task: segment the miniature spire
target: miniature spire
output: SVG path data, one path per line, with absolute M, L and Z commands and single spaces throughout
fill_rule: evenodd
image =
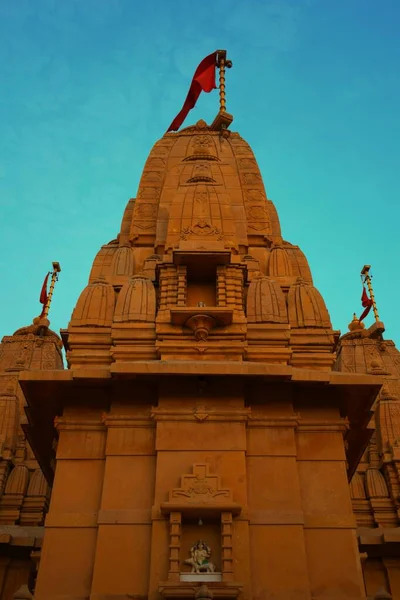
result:
M 365 327 L 364 323 L 361 322 L 356 315 L 356 313 L 354 313 L 353 316 L 351 323 L 349 323 L 348 327 L 350 331 L 355 331 L 364 329 Z
M 53 270 L 51 274 L 51 279 L 49 291 L 47 294 L 47 283 L 50 273 L 48 273 L 45 279 L 40 296 L 40 301 L 43 305 L 43 309 L 40 318 L 43 319 L 47 319 L 51 303 L 54 290 L 55 284 L 58 279 L 58 274 L 61 270 L 60 264 L 57 262 L 52 262 Z
M 366 283 L 369 293 L 370 297 L 369 299 L 367 295 L 364 287 L 363 287 L 362 304 L 365 309 L 359 320 L 362 321 L 364 317 L 366 317 L 371 307 L 373 308 L 373 310 L 376 322 L 379 322 L 379 317 L 378 313 L 374 294 L 371 281 L 371 277 L 369 273 L 371 266 L 366 264 L 361 271 L 361 278 L 364 285 Z

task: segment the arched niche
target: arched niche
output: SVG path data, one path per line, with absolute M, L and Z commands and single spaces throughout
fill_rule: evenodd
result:
M 208 585 L 216 597 L 236 599 L 242 587 L 234 581 L 233 557 L 234 553 L 233 542 L 234 518 L 242 513 L 242 506 L 234 501 L 231 489 L 222 487 L 219 475 L 210 473 L 208 464 L 194 464 L 190 474 L 184 474 L 181 478 L 181 487 L 170 490 L 168 501 L 161 504 L 161 512 L 169 518 L 169 565 L 168 580 L 158 587 L 164 598 L 175 598 L 177 594 L 182 598 L 192 597 L 194 583 Z M 217 551 L 212 553 L 210 560 L 216 567 L 215 573 L 190 573 L 190 567 L 183 571 L 185 560 L 188 556 L 183 551 L 188 544 L 188 539 L 192 544 L 206 536 L 195 530 L 200 520 L 214 539 L 217 534 L 219 538 Z

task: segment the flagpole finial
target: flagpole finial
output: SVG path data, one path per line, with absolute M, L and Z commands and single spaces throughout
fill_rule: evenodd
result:
M 217 65 L 219 68 L 219 85 L 220 107 L 220 112 L 225 114 L 226 110 L 226 104 L 225 81 L 225 68 L 232 68 L 232 61 L 227 59 L 227 50 L 217 50 Z
M 52 262 L 53 271 L 51 273 L 51 278 L 49 290 L 47 295 L 47 280 L 49 273 L 46 277 L 43 286 L 40 299 L 43 305 L 43 309 L 40 316 L 40 320 L 48 320 L 48 316 L 54 290 L 55 284 L 58 279 L 58 275 L 61 271 L 61 268 L 59 262 Z
M 219 69 L 219 101 L 220 107 L 217 115 L 210 127 L 212 130 L 219 131 L 224 135 L 229 135 L 226 131 L 233 120 L 233 116 L 226 111 L 225 73 L 225 68 L 232 68 L 232 61 L 227 59 L 227 50 L 216 50 L 216 64 Z
M 361 276 L 363 283 L 366 283 L 369 292 L 371 303 L 375 318 L 376 322 L 380 321 L 373 290 L 370 272 L 371 265 L 365 265 L 361 271 Z

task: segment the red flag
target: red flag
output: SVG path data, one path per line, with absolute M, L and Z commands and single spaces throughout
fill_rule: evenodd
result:
M 176 131 L 181 126 L 190 110 L 194 107 L 201 92 L 202 91 L 208 93 L 216 88 L 216 83 L 215 72 L 217 57 L 217 51 L 204 58 L 197 68 L 191 83 L 191 85 L 182 109 L 173 121 L 167 131 Z
M 361 300 L 362 305 L 365 309 L 359 319 L 360 322 L 367 316 L 370 311 L 373 304 L 373 303 L 372 299 L 368 297 L 365 287 L 363 285 L 363 290 Z
M 42 305 L 43 305 L 43 309 L 41 315 L 39 316 L 43 316 L 48 299 L 47 288 L 48 279 L 50 274 L 51 273 L 48 273 L 45 278 L 42 287 L 39 300 Z

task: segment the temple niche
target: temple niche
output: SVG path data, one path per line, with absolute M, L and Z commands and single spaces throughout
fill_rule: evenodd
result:
M 0 578 L 4 583 L 0 600 L 34 597 L 38 600 L 142 600 L 222 598 L 229 600 L 354 600 L 370 598 L 400 598 L 399 474 L 399 356 L 393 342 L 384 340 L 380 321 L 366 330 L 356 319 L 343 337 L 333 328 L 325 301 L 313 281 L 307 258 L 298 246 L 283 239 L 277 211 L 267 194 L 255 157 L 248 143 L 228 126 L 232 119 L 222 112 L 211 126 L 203 121 L 157 140 L 147 159 L 135 198 L 128 200 L 117 236 L 100 248 L 94 260 L 87 287 L 80 294 L 67 327 L 60 332 L 68 363 L 63 369 L 60 340 L 44 320 L 3 339 L 0 358 L 0 414 L 2 458 L 0 465 Z

